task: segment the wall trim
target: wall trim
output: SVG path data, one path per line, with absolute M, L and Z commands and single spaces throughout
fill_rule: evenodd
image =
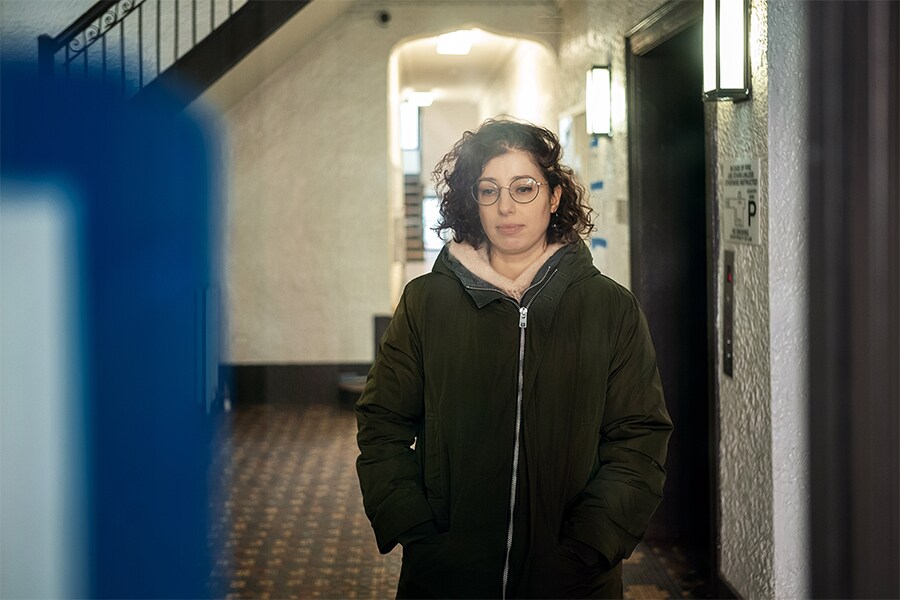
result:
M 631 51 L 636 55 L 642 55 L 683 31 L 702 18 L 702 3 L 690 0 L 671 0 L 664 4 L 630 30 L 626 35 Z
M 285 404 L 301 406 L 316 404 L 335 405 L 346 404 L 352 401 L 346 394 L 342 397 L 340 387 L 341 377 L 353 375 L 364 377 L 371 367 L 370 363 L 269 364 L 223 364 L 223 384 L 228 386 L 228 393 L 232 406 L 259 404 Z

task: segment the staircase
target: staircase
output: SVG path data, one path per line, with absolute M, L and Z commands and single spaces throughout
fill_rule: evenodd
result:
M 125 97 L 140 97 L 153 94 L 159 88 L 176 88 L 186 106 L 312 0 L 100 0 L 58 36 L 39 35 L 39 68 L 42 76 L 98 80 L 117 87 Z
M 405 238 L 406 262 L 419 262 L 424 260 L 423 222 L 422 218 L 423 186 L 420 182 L 418 174 L 405 174 L 404 180 Z

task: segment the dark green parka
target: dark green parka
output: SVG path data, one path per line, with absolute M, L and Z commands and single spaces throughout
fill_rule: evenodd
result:
M 671 423 L 666 411 L 654 353 L 644 316 L 630 292 L 598 272 L 584 243 L 565 246 L 542 267 L 519 303 L 472 274 L 444 248 L 432 272 L 408 284 L 379 349 L 364 391 L 357 404 L 359 456 L 357 466 L 366 510 L 382 553 L 389 552 L 399 541 L 405 543 L 398 597 L 614 597 L 622 594 L 620 561 L 631 553 L 661 499 L 665 474 L 663 467 Z M 574 551 L 587 545 L 591 560 Z

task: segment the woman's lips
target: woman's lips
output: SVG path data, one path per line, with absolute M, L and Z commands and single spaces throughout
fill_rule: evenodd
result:
M 524 229 L 524 225 L 518 224 L 506 224 L 495 227 L 501 234 L 508 235 L 513 235 Z

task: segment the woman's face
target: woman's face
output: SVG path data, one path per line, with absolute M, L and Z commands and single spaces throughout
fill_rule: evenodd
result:
M 484 167 L 479 180 L 492 182 L 501 187 L 498 200 L 490 206 L 479 205 L 479 214 L 482 227 L 490 243 L 492 255 L 501 254 L 503 259 L 520 261 L 535 258 L 544 251 L 546 243 L 546 233 L 552 213 L 558 209 L 562 189 L 558 186 L 552 193 L 541 170 L 533 160 L 529 152 L 521 150 L 511 150 L 490 160 Z M 510 195 L 509 187 L 513 181 L 524 177 L 530 178 L 539 183 L 537 196 L 531 203 L 523 204 L 515 202 Z

